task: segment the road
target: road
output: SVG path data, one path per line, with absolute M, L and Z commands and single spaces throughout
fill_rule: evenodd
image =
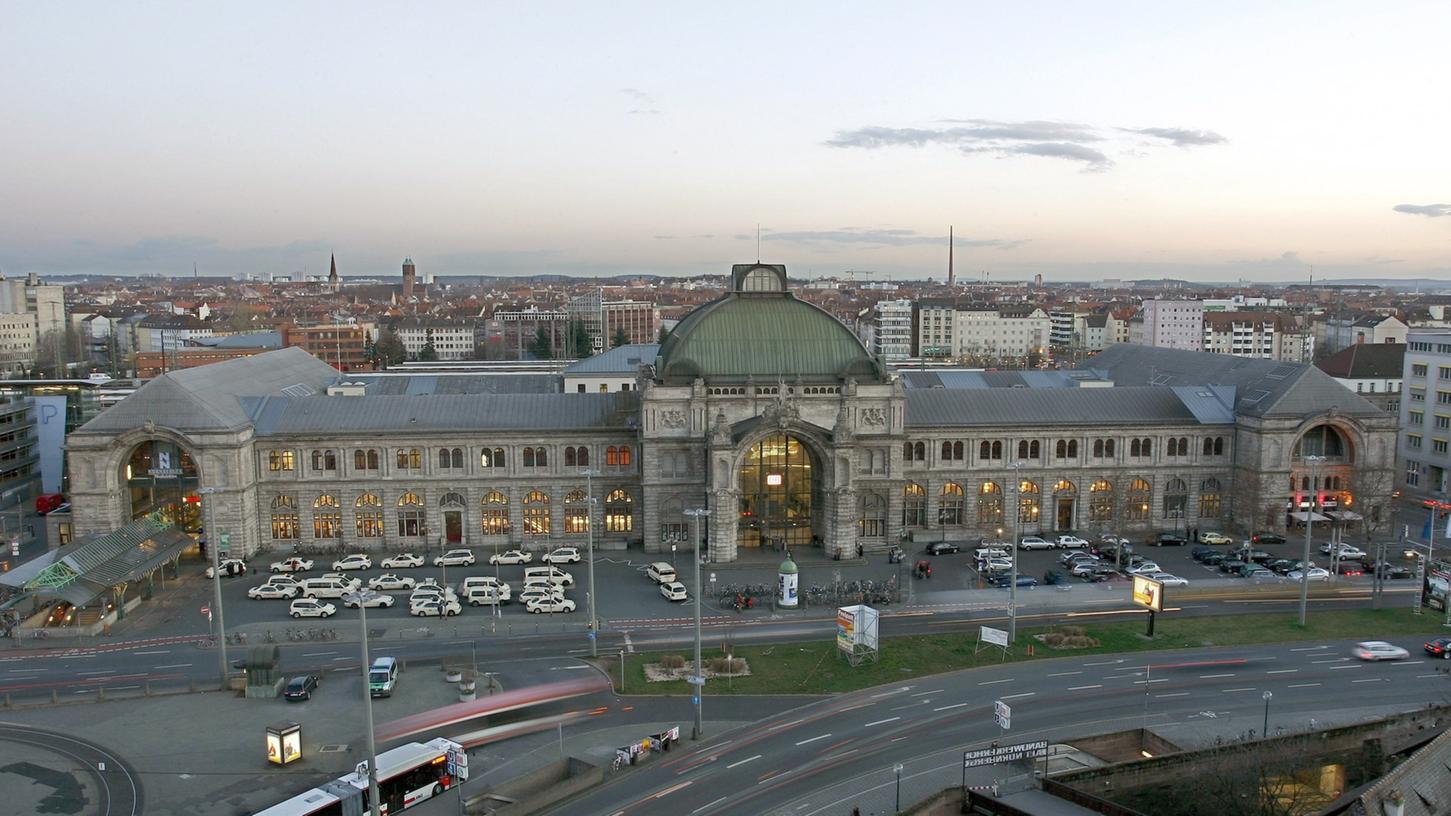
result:
M 1366 664 L 1348 657 L 1349 642 L 1183 650 L 1125 657 L 1068 658 L 955 673 L 821 700 L 671 753 L 668 758 L 619 775 L 608 783 L 550 811 L 559 814 L 743 814 L 844 815 L 857 805 L 864 814 L 893 812 L 895 783 L 892 765 L 903 764 L 904 805 L 962 781 L 961 752 L 1004 738 L 1017 742 L 1136 728 L 1190 723 L 1234 736 L 1259 731 L 1265 716 L 1264 692 L 1270 692 L 1270 730 L 1300 731 L 1340 709 L 1416 709 L 1451 692 L 1445 663 L 1421 657 L 1418 640 L 1406 639 L 1398 644 L 1413 650 L 1411 660 Z M 1002 734 L 993 721 L 994 701 L 1001 699 L 1013 707 L 1011 733 Z M 968 784 L 990 784 L 1003 770 L 983 767 L 968 774 Z
M 6 724 L 0 726 L 0 756 L 8 761 L 0 766 L 0 781 L 12 776 L 30 779 L 33 784 L 0 784 L 8 793 L 0 805 L 0 813 L 79 812 L 82 807 L 92 805 L 96 809 L 86 811 L 101 816 L 134 816 L 144 812 L 144 801 L 139 777 L 127 762 L 106 748 L 76 737 L 35 728 Z M 45 795 L 44 801 L 33 798 Z

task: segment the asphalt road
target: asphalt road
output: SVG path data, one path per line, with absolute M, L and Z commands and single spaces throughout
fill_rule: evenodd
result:
M 1413 651 L 1409 660 L 1369 664 L 1348 657 L 1349 642 L 1185 650 L 1124 657 L 1070 658 L 962 672 L 825 699 L 671 753 L 667 759 L 618 775 L 606 784 L 550 811 L 559 814 L 787 814 L 848 814 L 855 805 L 865 813 L 891 813 L 895 791 L 894 763 L 903 764 L 903 805 L 961 781 L 961 753 L 1001 738 L 1017 742 L 1151 726 L 1191 724 L 1237 736 L 1261 729 L 1268 691 L 1270 729 L 1308 730 L 1314 718 L 1328 719 L 1339 709 L 1413 709 L 1451 693 L 1444 662 L 1424 659 L 1418 638 L 1399 643 Z M 1004 735 L 993 722 L 996 699 L 1012 706 L 1012 730 Z M 968 773 L 968 784 L 986 784 L 1004 775 L 1007 769 L 982 768 Z
M 0 803 L 0 814 L 31 814 L 39 812 L 77 812 L 88 804 L 95 807 L 84 811 L 102 816 L 134 816 L 144 812 L 144 798 L 140 778 L 120 756 L 94 743 L 72 736 L 24 726 L 0 724 L 0 755 L 7 755 L 14 747 L 25 759 L 0 766 L 0 788 L 12 791 Z M 34 801 L 29 797 L 51 790 L 46 801 Z M 29 778 L 33 784 L 23 784 L 19 780 Z

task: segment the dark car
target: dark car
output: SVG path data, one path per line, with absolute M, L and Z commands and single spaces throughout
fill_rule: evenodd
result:
M 934 542 L 927 545 L 925 552 L 930 555 L 937 555 L 957 553 L 961 551 L 957 544 L 948 542 Z
M 1338 564 L 1336 571 L 1341 575 L 1352 576 L 1358 576 L 1363 574 L 1363 567 L 1359 562 L 1353 561 L 1343 561 Z
M 1115 561 L 1121 557 L 1126 560 L 1132 557 L 1135 549 L 1130 545 L 1112 545 L 1099 548 L 1099 553 L 1102 558 L 1107 561 Z
M 1406 567 L 1402 566 L 1386 564 L 1381 567 L 1379 571 L 1379 575 L 1382 579 L 1393 580 L 1409 579 L 1415 576 L 1413 571 Z
M 1277 574 L 1284 575 L 1293 570 L 1296 569 L 1298 562 L 1292 559 L 1275 559 L 1264 565 Z
M 1239 559 L 1230 557 L 1232 558 L 1226 558 L 1218 565 L 1221 572 L 1233 574 L 1237 574 L 1246 562 Z
M 1068 583 L 1068 578 L 1063 573 L 1056 570 L 1049 570 L 1044 573 L 1043 582 L 1046 585 L 1059 585 Z
M 1267 531 L 1261 531 L 1253 534 L 1252 541 L 1257 544 L 1282 544 L 1286 542 L 1286 538 L 1276 533 Z
M 1018 587 L 1034 587 L 1038 585 L 1038 579 L 1030 575 L 1025 575 L 1019 574 L 1016 583 Z M 994 583 L 1001 588 L 1008 588 L 1012 583 L 1012 575 L 1003 575 L 994 579 Z
M 1278 556 L 1272 554 L 1261 550 L 1251 550 L 1247 551 L 1241 550 L 1234 554 L 1242 560 L 1253 562 L 1257 564 L 1265 565 L 1271 561 L 1277 560 Z
M 1188 543 L 1186 537 L 1178 533 L 1172 532 L 1165 532 L 1159 534 L 1153 542 L 1155 546 L 1184 546 Z
M 1425 643 L 1423 647 L 1424 651 L 1429 655 L 1445 659 L 1451 659 L 1451 638 L 1445 637 L 1433 639 Z
M 1201 563 L 1207 566 L 1219 566 L 1230 557 L 1227 553 L 1218 552 L 1207 554 L 1200 559 Z
M 1201 545 L 1193 547 L 1190 551 L 1191 558 L 1199 561 L 1202 556 L 1216 551 L 1215 548 L 1208 546 Z
M 283 695 L 287 700 L 309 700 L 313 691 L 318 688 L 318 677 L 314 675 L 304 675 L 293 678 L 285 688 Z

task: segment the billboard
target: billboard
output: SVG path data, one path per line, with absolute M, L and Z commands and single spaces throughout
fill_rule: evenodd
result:
M 41 488 L 42 493 L 63 493 L 66 402 L 66 396 L 39 396 L 32 398 L 35 406 L 37 446 L 40 458 Z
M 1451 586 L 1451 565 L 1446 562 L 1436 561 L 1424 566 L 1425 571 L 1422 587 L 1421 605 L 1426 608 L 1442 612 L 1446 610 L 1448 591 Z
M 980 640 L 989 644 L 1007 648 L 1009 644 L 1009 634 L 1006 630 L 1002 630 L 986 626 L 980 626 Z
M 1027 759 L 1034 759 L 1047 756 L 1048 744 L 1046 740 L 1002 746 L 995 746 L 984 749 L 965 751 L 963 755 L 963 764 L 964 770 L 982 766 Z
M 1154 612 L 1162 612 L 1163 602 L 1163 583 L 1143 576 L 1133 575 L 1132 598 L 1134 603 Z
M 856 659 L 865 655 L 875 657 L 878 647 L 878 610 L 866 605 L 853 605 L 839 608 L 837 616 L 837 644 L 839 651 L 843 652 L 850 658 Z

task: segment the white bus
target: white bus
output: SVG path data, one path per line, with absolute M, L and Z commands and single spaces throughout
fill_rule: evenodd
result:
M 439 795 L 468 778 L 467 754 L 462 745 L 443 738 L 436 738 L 424 743 L 408 743 L 378 755 L 378 782 L 381 804 L 380 813 L 396 814 L 414 805 Z M 358 764 L 354 772 L 259 812 L 255 816 L 360 816 L 369 812 L 367 761 Z

